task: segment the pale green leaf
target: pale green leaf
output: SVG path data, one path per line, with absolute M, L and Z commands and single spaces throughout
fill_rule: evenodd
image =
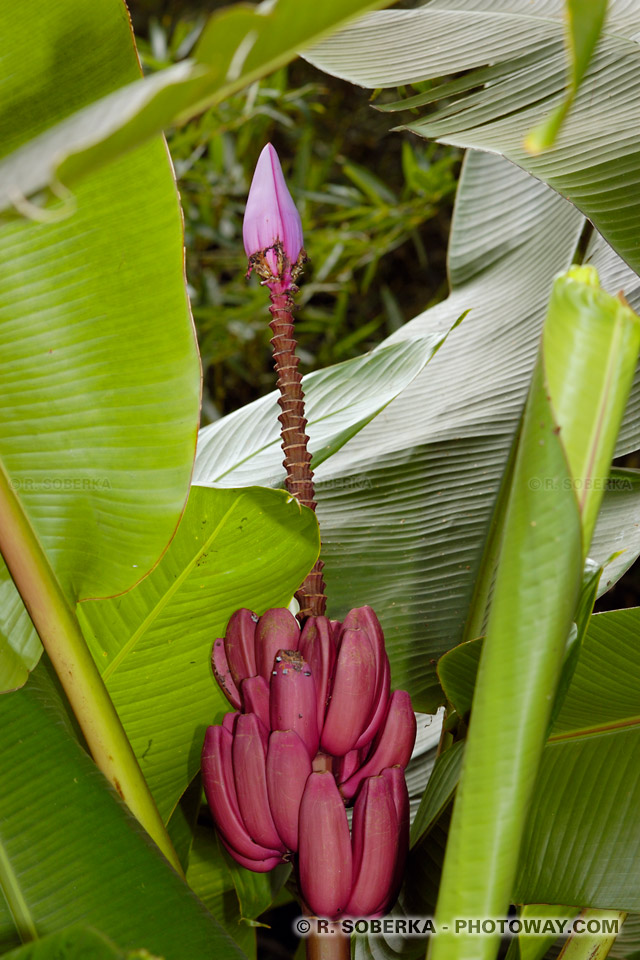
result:
M 640 611 L 636 608 L 593 615 L 571 683 L 545 749 L 520 856 L 519 876 L 513 896 L 520 902 L 576 903 L 600 909 L 640 910 L 640 824 L 637 813 L 640 802 L 640 780 L 637 774 L 640 763 L 640 673 L 637 655 L 637 639 L 640 626 Z
M 305 398 L 305 414 L 314 470 L 343 446 L 386 407 L 420 372 L 438 351 L 446 338 L 445 334 L 401 342 L 377 349 L 368 354 L 310 374 L 303 379 Z M 277 394 L 272 393 L 201 429 L 194 471 L 194 481 L 234 486 L 259 481 L 266 485 L 282 484 L 284 480 L 283 457 L 279 432 Z
M 640 9 L 634 0 L 610 0 L 607 19 L 598 44 L 553 147 L 541 154 L 530 154 L 523 145 L 528 132 L 564 104 L 567 75 L 567 53 L 565 47 L 565 0 L 482 0 L 432 0 L 416 9 L 384 11 L 369 14 L 305 54 L 313 64 L 331 74 L 369 88 L 394 87 L 466 72 L 463 87 L 473 93 L 443 100 L 437 111 L 406 118 L 406 129 L 442 142 L 500 153 L 569 198 L 595 225 L 623 258 L 638 270 L 640 263 L 635 229 L 640 215 L 640 44 Z M 577 62 L 582 70 L 593 35 L 591 29 L 576 39 Z M 603 10 L 601 1 L 579 4 Z M 441 95 L 450 96 L 446 86 Z

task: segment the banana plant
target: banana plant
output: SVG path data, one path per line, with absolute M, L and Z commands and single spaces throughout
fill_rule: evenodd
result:
M 195 958 L 256 956 L 255 924 L 273 901 L 297 897 L 305 920 L 323 917 L 330 933 L 307 938 L 308 956 L 494 960 L 500 948 L 498 928 L 481 937 L 471 924 L 516 918 L 524 931 L 509 944 L 509 960 L 544 957 L 556 938 L 527 936 L 541 917 L 568 934 L 564 957 L 629 956 L 640 950 L 637 608 L 593 615 L 593 604 L 640 556 L 639 477 L 611 461 L 640 447 L 640 335 L 636 200 L 637 10 L 627 0 L 581 5 L 519 0 L 435 0 L 413 10 L 378 11 L 383 2 L 238 4 L 211 16 L 190 61 L 142 78 L 123 0 L 65 1 L 4 12 L 0 157 L 0 425 L 0 726 L 0 955 L 25 960 L 62 956 Z M 185 283 L 180 205 L 162 128 L 184 120 L 290 60 L 301 49 L 317 66 L 367 87 L 422 86 L 375 102 L 386 112 L 410 111 L 404 129 L 466 147 L 449 245 L 450 297 L 405 325 L 370 354 L 301 379 L 296 367 L 292 296 L 305 257 L 301 226 L 274 148 L 265 146 L 248 199 L 244 239 L 248 261 L 270 293 L 278 391 L 199 431 L 200 365 Z M 369 921 L 389 912 L 394 921 L 418 914 L 431 920 L 429 940 L 351 934 L 355 918 Z

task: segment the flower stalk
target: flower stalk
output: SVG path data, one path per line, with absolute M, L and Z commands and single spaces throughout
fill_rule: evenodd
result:
M 408 693 L 390 690 L 390 667 L 381 626 L 371 607 L 350 610 L 343 623 L 329 620 L 320 558 L 296 594 L 301 607 L 297 619 L 285 608 L 267 610 L 260 618 L 248 609 L 237 610 L 230 619 L 224 637 L 215 641 L 211 659 L 216 680 L 233 708 L 220 725 L 208 727 L 202 754 L 203 787 L 223 846 L 238 863 L 256 872 L 266 872 L 283 862 L 293 862 L 303 912 L 335 922 L 346 916 L 382 916 L 398 896 L 409 844 L 409 800 L 404 771 L 415 741 L 416 723 Z M 273 354 L 277 378 L 287 491 L 315 512 L 316 504 L 294 330 L 295 284 L 305 259 L 300 218 L 287 188 L 276 152 L 269 144 L 260 155 L 248 199 L 243 231 L 249 266 L 269 289 Z M 336 926 L 329 937 L 312 932 L 306 943 L 308 960 L 349 960 L 351 942 Z M 347 816 L 347 806 L 353 806 L 352 829 Z
M 269 288 L 273 355 L 279 393 L 281 433 L 286 474 L 285 489 L 303 505 L 316 510 L 315 494 L 304 412 L 304 396 L 294 334 L 295 284 L 307 259 L 304 249 L 300 217 L 286 185 L 278 157 L 273 147 L 269 144 L 263 149 L 257 164 L 247 203 L 243 228 L 245 250 L 249 259 L 248 275 L 255 269 L 263 284 Z M 323 562 L 319 559 L 296 594 L 300 607 L 300 619 L 324 615 L 326 607 L 325 585 L 322 574 Z

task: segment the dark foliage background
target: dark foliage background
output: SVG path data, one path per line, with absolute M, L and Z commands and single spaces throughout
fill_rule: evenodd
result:
M 297 327 L 303 373 L 363 353 L 446 293 L 446 244 L 460 158 L 458 150 L 427 144 L 409 135 L 389 134 L 389 119 L 370 108 L 367 93 L 328 77 L 300 60 L 167 135 L 184 207 L 188 279 L 201 348 L 205 379 L 204 420 L 215 419 L 273 388 L 270 359 L 267 298 L 255 279 L 245 281 L 246 259 L 242 244 L 242 214 L 255 162 L 264 144 L 270 140 L 278 151 L 291 190 L 302 216 L 308 262 L 301 285 Z M 189 55 L 205 19 L 204 12 L 222 4 L 187 5 L 181 2 L 138 0 L 130 5 L 144 68 L 149 73 Z

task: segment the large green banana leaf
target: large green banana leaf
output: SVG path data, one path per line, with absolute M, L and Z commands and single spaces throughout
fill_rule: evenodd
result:
M 313 513 L 283 491 L 249 488 L 238 490 L 192 486 L 186 512 L 165 555 L 151 574 L 123 597 L 86 602 L 77 607 L 81 626 L 162 815 L 166 821 L 183 792 L 198 770 L 206 725 L 220 721 L 224 712 L 231 709 L 214 680 L 210 664 L 213 641 L 223 634 L 230 615 L 241 606 L 261 613 L 269 607 L 286 606 L 315 561 L 319 548 L 318 528 Z
M 367 602 L 376 608 L 385 629 L 396 684 L 411 691 L 416 709 L 433 710 L 443 700 L 435 673 L 435 660 L 462 640 L 494 503 L 524 402 L 552 279 L 573 261 L 584 222 L 576 210 L 543 185 L 500 157 L 471 152 L 465 161 L 457 197 L 449 249 L 450 297 L 404 326 L 386 342 L 399 343 L 422 335 L 441 337 L 465 310 L 471 311 L 424 370 L 384 411 L 316 470 L 318 505 L 331 616 L 341 616 L 351 607 Z M 607 568 L 603 589 L 615 581 L 639 553 L 638 498 L 632 483 L 607 493 L 591 552 L 600 564 L 622 550 Z M 588 248 L 588 259 L 598 268 L 604 289 L 624 289 L 632 305 L 640 303 L 639 280 L 597 236 Z M 234 421 L 231 416 L 216 426 L 220 456 L 205 472 L 198 463 L 199 478 L 214 477 L 224 483 L 224 471 L 238 462 L 231 442 Z M 640 384 L 635 384 L 618 452 L 640 446 Z M 280 473 L 280 453 L 274 445 L 269 463 L 262 459 L 253 481 L 269 482 Z M 312 445 L 316 427 L 310 426 Z
M 565 0 L 473 0 L 433 0 L 417 9 L 373 12 L 305 54 L 312 63 L 328 72 L 368 88 L 393 87 L 468 71 L 461 80 L 429 88 L 427 92 L 392 105 L 391 109 L 414 109 L 400 118 L 412 132 L 448 143 L 501 153 L 570 199 L 599 229 L 617 252 L 635 269 L 640 268 L 640 254 L 636 240 L 640 208 L 640 45 L 640 9 L 634 0 L 610 0 L 602 35 L 554 146 L 542 153 L 529 153 L 525 147 L 527 135 L 564 101 L 569 69 L 564 43 Z M 441 99 L 444 104 L 429 113 L 420 109 Z
M 637 654 L 640 629 L 640 610 L 635 608 L 592 616 L 574 676 L 544 752 L 533 803 L 521 849 L 519 875 L 513 894 L 518 902 L 567 903 L 640 912 L 640 667 Z
M 181 220 L 177 190 L 164 141 L 156 138 L 83 182 L 72 199 L 68 198 L 47 217 L 0 223 L 0 467 L 41 544 L 68 600 L 121 593 L 139 580 L 156 562 L 175 530 L 187 496 L 199 417 L 200 367 L 185 285 Z M 120 0 L 68 0 L 64 3 L 3 6 L 0 15 L 4 52 L 0 66 L 0 153 L 4 155 L 32 141 L 49 125 L 140 74 L 126 11 Z M 1 577 L 4 614 L 0 630 L 0 690 L 19 686 L 40 655 L 40 647 L 12 592 L 4 567 Z
M 114 960 L 132 960 L 130 953 L 129 958 L 110 941 L 92 927 L 73 926 L 31 942 L 2 955 L 7 960 L 76 960 Z
M 4 774 L 0 800 L 0 951 L 80 923 L 96 927 L 123 950 L 143 949 L 166 960 L 240 960 L 242 953 L 168 864 L 80 746 L 66 716 L 65 705 L 42 662 L 22 691 L 0 699 L 0 766 Z
M 640 802 L 640 683 L 637 651 L 640 611 L 636 608 L 591 616 L 575 672 L 545 748 L 526 825 L 513 898 L 518 903 L 576 904 L 600 908 L 638 911 L 640 902 L 639 844 L 640 822 L 637 813 Z M 445 797 L 451 793 L 450 775 L 457 776 L 460 747 L 443 754 L 424 799 L 436 801 L 443 783 Z M 450 689 L 455 699 L 466 698 L 466 660 L 475 671 L 476 655 L 469 659 L 462 648 L 447 657 L 456 659 L 456 679 Z M 420 841 L 416 850 L 418 862 L 432 857 L 433 841 Z M 638 945 L 637 926 L 631 920 L 625 930 L 624 941 Z M 425 802 L 421 820 L 429 813 Z M 444 773 L 437 777 L 439 765 Z M 616 949 L 615 955 L 626 956 Z
M 140 145 L 151 136 L 221 100 L 292 60 L 299 50 L 324 37 L 359 13 L 382 6 L 390 0 L 324 0 L 319 6 L 288 0 L 254 6 L 239 2 L 210 16 L 192 58 L 143 79 L 131 70 L 110 74 L 109 64 L 115 65 L 132 39 L 127 10 L 122 0 L 97 0 L 88 4 L 78 0 L 42 5 L 31 1 L 21 4 L 18 10 L 6 5 L 0 16 L 8 72 L 24 89 L 15 110 L 3 101 L 5 124 L 13 117 L 31 113 L 40 96 L 42 81 L 55 68 L 73 79 L 73 85 L 61 83 L 50 116 L 44 114 L 29 138 L 9 136 L 0 151 L 0 210 L 13 206 L 24 210 L 26 197 L 49 186 L 54 194 L 75 184 L 83 176 Z M 103 90 L 92 86 L 105 79 Z

